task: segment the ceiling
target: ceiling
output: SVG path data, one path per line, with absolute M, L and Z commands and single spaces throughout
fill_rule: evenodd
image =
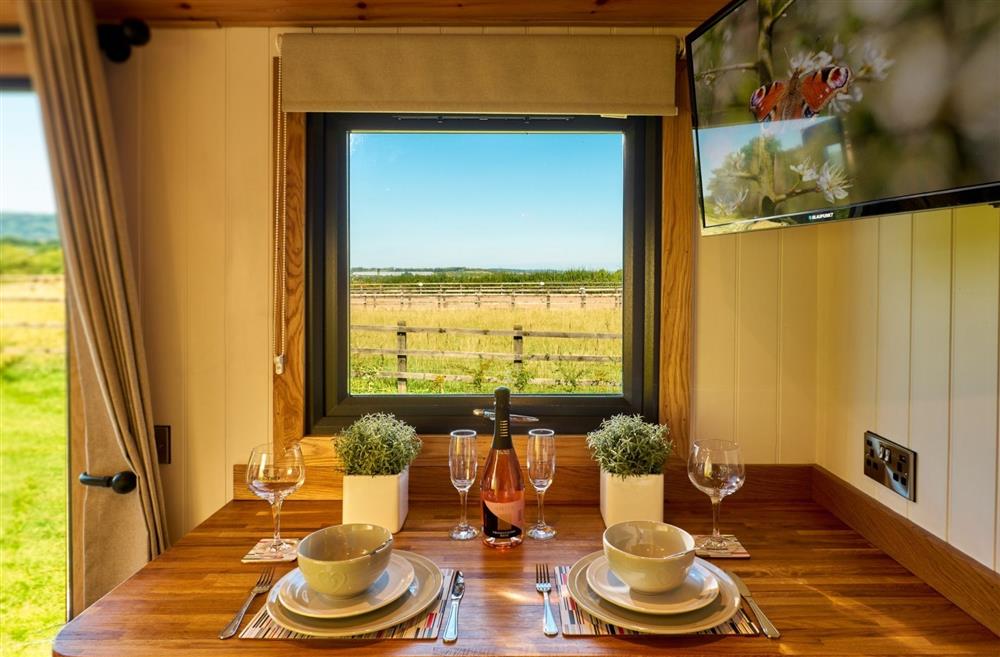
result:
M 196 24 L 211 26 L 254 25 L 286 26 L 299 25 L 353 25 L 392 26 L 415 25 L 519 25 L 530 24 L 647 26 L 651 25 L 685 28 L 694 28 L 726 4 L 728 0 L 92 0 L 98 20 L 117 20 L 127 17 L 139 18 L 157 26 L 189 26 Z M 16 3 L 5 0 L 0 3 L 0 25 L 17 25 Z

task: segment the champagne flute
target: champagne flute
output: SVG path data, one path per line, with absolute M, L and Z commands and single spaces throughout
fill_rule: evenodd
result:
M 253 447 L 247 466 L 245 479 L 248 487 L 254 494 L 268 502 L 271 506 L 273 522 L 273 539 L 267 547 L 268 554 L 278 557 L 293 554 L 296 549 L 295 545 L 280 538 L 280 514 L 283 501 L 302 486 L 305 480 L 305 470 L 301 450 L 297 443 L 290 446 L 272 445 L 270 442 Z
M 544 496 L 552 481 L 556 465 L 556 457 L 555 434 L 553 430 L 547 429 L 534 429 L 529 431 L 527 458 L 528 477 L 536 491 L 538 507 L 538 520 L 527 532 L 528 536 L 537 540 L 547 540 L 552 538 L 557 534 L 556 530 L 545 522 L 544 515 Z
M 454 540 L 469 540 L 475 538 L 480 531 L 468 523 L 467 516 L 467 500 L 468 492 L 475 481 L 478 467 L 476 448 L 477 431 L 464 429 L 452 431 L 449 447 L 449 465 L 452 484 L 458 491 L 460 496 L 461 512 L 460 523 L 451 530 L 450 537 Z
M 719 524 L 720 505 L 723 498 L 734 493 L 743 485 L 745 478 L 745 468 L 741 451 L 738 443 L 722 440 L 698 440 L 691 445 L 687 466 L 688 476 L 694 486 L 709 496 L 712 502 L 713 524 L 712 535 L 702 540 L 697 547 L 708 550 L 724 551 L 728 549 L 728 541 L 720 535 Z

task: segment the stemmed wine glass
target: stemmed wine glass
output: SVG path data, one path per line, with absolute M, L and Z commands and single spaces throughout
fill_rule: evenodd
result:
M 729 440 L 696 440 L 691 446 L 687 464 L 688 476 L 694 486 L 709 496 L 712 502 L 713 520 L 713 535 L 702 540 L 697 547 L 708 550 L 728 550 L 728 542 L 719 532 L 719 515 L 720 505 L 723 498 L 734 493 L 743 485 L 745 478 L 745 469 L 742 454 L 738 444 Z
M 556 455 L 555 434 L 553 430 L 547 429 L 534 429 L 529 431 L 527 454 L 527 468 L 529 478 L 537 493 L 538 509 L 538 520 L 527 532 L 529 537 L 539 540 L 545 540 L 553 538 L 556 534 L 556 530 L 545 522 L 544 515 L 544 496 L 546 491 L 551 485 L 556 465 Z
M 468 523 L 467 516 L 467 500 L 468 492 L 475 481 L 478 467 L 476 448 L 477 431 L 464 429 L 452 431 L 449 447 L 449 460 L 450 474 L 452 483 L 459 493 L 461 506 L 461 516 L 460 523 L 451 530 L 450 537 L 455 540 L 469 540 L 475 538 L 480 531 Z
M 280 513 L 283 501 L 302 486 L 305 480 L 305 470 L 301 451 L 299 445 L 283 446 L 266 443 L 253 447 L 247 466 L 245 479 L 248 487 L 254 494 L 268 502 L 271 506 L 274 530 L 273 539 L 267 547 L 267 553 L 277 557 L 286 556 L 294 553 L 296 549 L 295 545 L 280 538 Z

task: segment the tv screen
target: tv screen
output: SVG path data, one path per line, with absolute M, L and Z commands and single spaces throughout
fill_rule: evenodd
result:
M 687 53 L 703 232 L 713 233 L 1000 200 L 1000 0 L 737 0 L 687 37 Z

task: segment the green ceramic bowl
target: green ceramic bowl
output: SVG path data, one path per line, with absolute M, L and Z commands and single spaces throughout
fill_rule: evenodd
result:
M 339 598 L 353 597 L 367 590 L 386 569 L 392 552 L 393 538 L 388 529 L 373 524 L 348 524 L 327 527 L 310 534 L 298 544 L 298 565 L 309 587 L 320 593 Z
M 683 583 L 695 558 L 695 544 L 692 536 L 678 527 L 664 523 L 649 521 L 627 521 L 610 526 L 605 532 L 603 539 L 604 553 L 608 560 L 611 571 L 634 591 L 646 594 L 658 594 L 677 587 Z

